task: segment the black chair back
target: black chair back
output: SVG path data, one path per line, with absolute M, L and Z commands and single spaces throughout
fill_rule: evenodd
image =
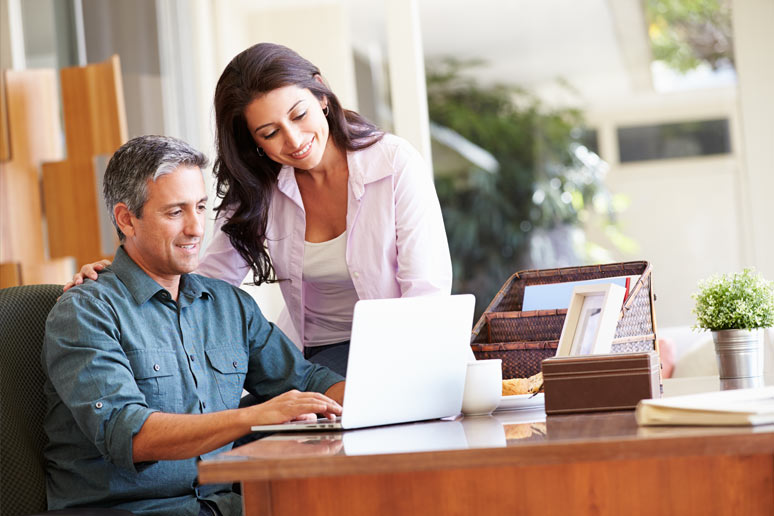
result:
M 46 441 L 43 424 L 47 403 L 43 394 L 44 376 L 40 358 L 45 329 L 45 322 L 49 312 L 62 292 L 62 285 L 30 285 L 0 289 L 0 487 L 0 514 L 7 516 L 25 515 L 46 510 L 45 467 L 42 454 Z

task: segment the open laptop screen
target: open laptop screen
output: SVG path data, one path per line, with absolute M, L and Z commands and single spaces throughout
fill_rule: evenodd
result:
M 475 299 L 471 294 L 447 296 L 432 296 L 358 301 L 354 311 L 341 427 L 348 429 L 446 417 L 460 413 L 467 363 L 471 355 L 469 346 Z M 287 424 L 255 426 L 254 431 L 282 431 L 291 429 Z M 312 425 L 293 423 L 294 429 L 321 429 Z

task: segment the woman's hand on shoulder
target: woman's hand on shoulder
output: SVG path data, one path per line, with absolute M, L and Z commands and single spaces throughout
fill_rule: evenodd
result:
M 63 292 L 75 286 L 82 284 L 85 278 L 96 280 L 98 279 L 98 273 L 111 264 L 111 260 L 104 259 L 97 262 L 86 264 L 82 267 L 80 271 L 74 275 L 71 281 L 64 285 Z

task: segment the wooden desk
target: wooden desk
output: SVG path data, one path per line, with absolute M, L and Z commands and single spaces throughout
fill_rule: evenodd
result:
M 502 514 L 689 515 L 774 515 L 774 425 L 754 428 L 637 427 L 632 411 L 572 416 L 547 416 L 539 409 L 496 413 L 492 416 L 402 425 L 343 432 L 270 436 L 199 464 L 200 482 L 242 482 L 246 515 L 309 515 L 410 514 L 433 515 Z M 664 382 L 666 394 L 718 389 L 717 377 Z

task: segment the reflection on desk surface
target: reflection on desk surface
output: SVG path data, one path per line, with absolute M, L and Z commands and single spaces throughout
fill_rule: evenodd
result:
M 655 439 L 675 437 L 692 437 L 765 433 L 774 433 L 774 425 L 755 427 L 659 427 L 639 428 L 635 420 L 633 411 L 605 412 L 577 415 L 546 416 L 541 407 L 536 409 L 498 412 L 490 416 L 459 417 L 451 419 L 403 424 L 355 430 L 330 432 L 274 434 L 221 455 L 220 459 L 256 458 L 279 459 L 342 455 L 349 456 L 377 455 L 471 449 L 528 446 L 541 443 L 549 444 L 625 440 Z M 692 379 L 688 382 L 677 381 L 665 382 L 665 395 L 672 395 L 690 392 L 717 390 L 721 388 L 717 377 Z
M 358 456 L 524 446 L 541 443 L 560 443 L 641 439 L 769 432 L 774 432 L 774 425 L 751 428 L 747 427 L 656 427 L 644 428 L 638 427 L 631 411 L 592 414 L 552 416 L 547 418 L 537 412 L 535 421 L 506 422 L 495 416 L 482 416 L 387 426 L 356 430 L 311 434 L 290 433 L 273 435 L 248 444 L 220 456 L 224 459 L 230 456 L 235 459 L 239 457 L 280 459 L 341 455 Z

